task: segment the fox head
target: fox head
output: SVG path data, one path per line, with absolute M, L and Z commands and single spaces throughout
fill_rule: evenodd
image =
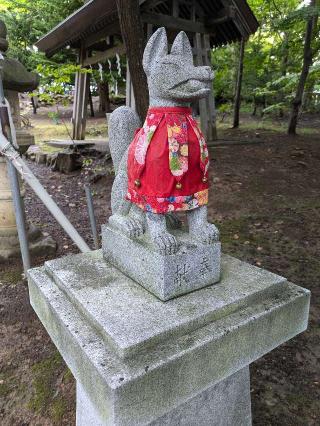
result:
M 165 28 L 159 28 L 152 36 L 149 40 L 146 46 L 143 57 L 143 65 L 148 81 L 150 100 L 150 104 L 162 104 L 165 106 L 169 104 L 184 104 L 205 97 L 209 94 L 212 80 L 213 80 L 213 72 L 209 66 L 194 66 L 192 48 L 185 32 L 181 31 L 175 39 L 169 54 L 168 53 L 168 43 Z

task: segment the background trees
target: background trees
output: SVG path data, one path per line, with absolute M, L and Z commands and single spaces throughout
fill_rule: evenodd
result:
M 243 102 L 252 104 L 252 114 L 271 114 L 288 117 L 291 109 L 290 124 L 287 129 L 291 133 L 295 133 L 295 128 L 300 114 L 305 111 L 320 112 L 320 42 L 318 13 L 320 9 L 319 0 L 311 0 L 310 3 L 296 0 L 272 0 L 267 2 L 259 0 L 250 0 L 249 4 L 260 22 L 260 26 L 256 34 L 245 45 L 241 98 Z M 226 110 L 226 104 L 233 105 L 236 93 L 237 71 L 239 64 L 239 55 L 241 51 L 238 46 L 234 45 L 213 50 L 212 63 L 216 71 L 215 86 L 215 92 L 218 105 L 222 106 L 222 111 Z M 237 106 L 235 102 L 235 113 Z
M 256 34 L 246 41 L 244 50 L 241 92 L 237 88 L 240 82 L 238 77 L 240 48 L 239 44 L 225 46 L 212 50 L 212 63 L 215 70 L 214 90 L 218 107 L 223 111 L 231 111 L 235 105 L 235 124 L 237 125 L 237 109 L 241 100 L 243 108 L 249 109 L 253 114 L 272 115 L 288 119 L 288 132 L 295 133 L 299 116 L 304 112 L 320 112 L 320 27 L 319 22 L 320 0 L 307 0 L 302 2 L 298 0 L 249 0 L 249 4 L 260 22 L 260 26 Z M 62 87 L 66 84 L 73 85 L 74 64 L 77 60 L 73 51 L 66 49 L 49 60 L 32 48 L 35 41 L 83 4 L 82 0 L 2 0 L 0 7 L 0 17 L 5 20 L 8 28 L 10 47 L 8 54 L 19 59 L 30 70 L 39 70 L 42 76 L 42 83 L 47 87 L 60 76 Z M 118 73 L 117 61 L 102 64 L 103 78 L 99 69 L 91 70 L 93 83 L 102 94 L 101 109 L 108 109 L 107 90 L 108 84 L 114 87 L 123 83 L 124 73 Z M 126 65 L 122 60 L 122 71 Z M 145 108 L 145 98 L 141 107 Z

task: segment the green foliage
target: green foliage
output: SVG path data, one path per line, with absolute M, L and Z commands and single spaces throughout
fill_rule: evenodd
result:
M 297 0 L 249 0 L 249 4 L 260 24 L 259 30 L 246 42 L 245 49 L 242 90 L 242 98 L 247 104 L 261 102 L 266 113 L 281 113 L 288 108 L 294 96 L 302 66 L 304 37 L 307 20 L 320 14 L 320 0 L 316 0 L 315 5 Z M 66 48 L 49 59 L 34 49 L 34 42 L 84 4 L 84 0 L 1 0 L 0 9 L 0 16 L 5 22 L 8 28 L 8 37 L 10 45 L 8 55 L 18 59 L 30 70 L 37 71 L 42 78 L 38 93 L 40 100 L 50 104 L 70 102 L 75 73 L 81 69 L 76 64 L 75 52 Z M 233 103 L 239 50 L 238 42 L 212 50 L 212 64 L 215 71 L 214 90 L 218 106 L 223 105 L 220 111 L 223 117 L 229 112 L 225 108 Z M 81 71 L 91 73 L 91 89 L 94 93 L 103 92 L 108 82 L 110 96 L 117 100 L 119 95 L 118 89 L 125 84 L 126 58 L 121 56 Z M 312 43 L 313 63 L 306 84 L 303 105 L 304 110 L 317 111 L 320 107 L 319 103 L 320 59 L 320 26 L 315 27 Z
M 246 43 L 245 49 L 242 91 L 242 99 L 249 103 L 264 101 L 266 105 L 264 112 L 271 114 L 279 112 L 281 114 L 289 107 L 295 93 L 303 61 L 303 50 L 306 21 L 311 17 L 315 17 L 320 12 L 320 2 L 314 7 L 296 0 L 272 0 L 267 2 L 260 0 L 249 0 L 249 4 L 258 19 L 260 26 L 256 33 Z M 239 44 L 234 44 L 212 50 L 212 64 L 215 70 L 214 89 L 218 105 L 233 102 L 237 66 L 239 55 Z M 319 88 L 320 46 L 319 25 L 314 32 L 313 47 L 314 53 L 313 62 L 306 85 L 307 99 L 303 104 L 304 110 L 313 110 L 318 107 L 316 92 Z
M 59 112 L 57 111 L 53 111 L 48 113 L 48 117 L 52 119 L 55 125 L 56 123 L 56 125 L 60 124 L 59 117 Z
M 38 64 L 36 70 L 39 74 L 41 78 L 41 84 L 38 91 L 37 90 L 34 94 L 38 95 L 39 99 L 44 102 L 50 104 L 60 103 L 63 104 L 67 104 L 70 99 L 70 94 L 74 86 L 75 72 L 88 73 L 92 73 L 91 69 L 82 68 L 78 65 L 70 64 Z
M 74 54 L 71 50 L 65 49 L 57 54 L 51 59 L 46 58 L 44 54 L 38 51 L 34 46 L 35 42 L 69 15 L 75 10 L 83 5 L 83 0 L 57 0 L 53 1 L 43 0 L 2 0 L 0 6 L 0 18 L 4 20 L 8 30 L 8 37 L 9 45 L 8 56 L 15 58 L 25 65 L 28 70 L 39 72 L 41 79 L 39 91 L 35 94 L 39 95 L 40 100 L 46 103 L 52 104 L 57 102 L 65 104 L 68 100 L 68 94 L 74 84 L 74 75 L 79 67 L 75 66 L 76 58 Z
M 285 103 L 281 102 L 280 103 L 274 104 L 270 106 L 263 109 L 263 113 L 266 114 L 279 113 L 284 111 L 282 110 L 286 107 Z
M 9 50 L 8 54 L 13 57 L 19 60 L 30 70 L 35 70 L 37 65 L 46 61 L 43 55 L 34 50 L 33 46 L 37 40 L 64 19 L 75 10 L 83 5 L 83 0 L 57 0 L 53 1 L 43 0 L 2 0 L 0 7 L 0 16 L 6 23 L 8 30 Z M 63 62 L 74 57 L 71 52 L 67 53 L 65 52 L 56 56 L 57 62 Z

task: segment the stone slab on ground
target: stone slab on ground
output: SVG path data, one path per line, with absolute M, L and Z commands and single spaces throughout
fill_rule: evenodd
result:
M 146 234 L 136 239 L 131 239 L 108 225 L 103 225 L 102 230 L 102 241 L 103 253 L 106 260 L 115 266 L 126 275 L 137 282 L 161 300 L 165 301 L 175 297 L 215 283 L 220 280 L 221 258 L 221 243 L 217 242 L 209 245 L 200 243 L 187 233 L 180 230 L 171 231 L 180 243 L 180 247 L 177 253 L 173 255 L 162 255 L 156 252 L 152 243 Z
M 105 151 L 109 152 L 109 143 L 107 138 L 103 139 L 91 139 L 81 140 L 59 139 L 53 139 L 45 142 L 46 145 L 57 148 L 74 148 L 75 146 L 80 147 L 88 147 L 93 146 L 97 148 L 98 150 Z
M 29 287 L 31 304 L 86 395 L 90 395 L 90 400 L 97 417 L 105 425 L 145 425 L 154 422 L 164 416 L 169 416 L 182 405 L 202 394 L 208 389 L 231 376 L 282 343 L 306 329 L 310 295 L 308 291 L 288 282 L 284 278 L 237 260 L 229 256 L 222 256 L 222 278 L 220 283 L 165 302 L 160 301 L 131 280 L 113 269 L 103 259 L 101 251 L 97 251 L 48 262 L 45 267 L 29 270 Z
M 39 229 L 35 229 L 32 225 L 28 230 L 27 237 L 28 235 L 29 251 L 30 255 L 32 259 L 33 259 L 39 256 L 51 256 L 55 254 L 57 249 L 57 244 L 55 240 L 49 234 L 41 232 Z M 6 262 L 10 259 L 21 257 L 21 252 L 18 234 L 8 236 L 0 235 L 0 262 Z

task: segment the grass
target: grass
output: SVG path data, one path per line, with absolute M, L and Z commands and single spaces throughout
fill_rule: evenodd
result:
M 1 373 L 0 376 L 0 398 L 3 398 L 10 394 L 11 390 L 11 386 L 9 386 L 8 382 L 12 383 L 12 379 L 3 373 Z
M 59 397 L 52 402 L 49 412 L 50 412 L 50 416 L 54 424 L 58 425 L 61 424 L 61 421 L 65 413 L 67 408 L 67 404 L 65 400 L 63 398 Z
M 53 423 L 59 425 L 67 409 L 67 403 L 65 399 L 58 394 L 57 384 L 57 380 L 60 375 L 59 372 L 64 365 L 62 358 L 58 352 L 54 352 L 51 356 L 37 363 L 32 366 L 33 382 L 32 381 L 33 389 L 33 394 L 28 404 L 28 408 L 38 413 L 47 411 L 48 412 Z M 70 381 L 72 377 L 70 370 L 66 368 L 66 371 L 61 373 L 64 381 L 66 383 Z
M 72 134 L 72 126 L 70 122 L 66 121 L 63 123 L 56 124 L 51 120 L 37 120 L 36 118 L 32 120 L 33 127 L 29 130 L 31 134 L 35 137 L 35 143 L 40 146 L 41 146 L 44 152 L 53 152 L 57 151 L 57 148 L 51 147 L 46 144 L 47 141 L 54 139 L 70 139 L 70 135 Z M 105 122 L 97 121 L 93 122 L 89 121 L 87 125 L 86 132 L 86 139 L 92 139 L 107 138 L 107 125 Z
M 39 412 L 47 408 L 50 404 L 55 392 L 55 381 L 57 369 L 62 365 L 62 359 L 59 353 L 56 352 L 48 358 L 37 363 L 32 366 L 33 379 L 33 384 L 34 392 L 32 397 L 29 403 L 29 408 L 37 412 Z
M 267 131 L 280 133 L 285 134 L 287 133 L 287 122 L 278 122 L 269 118 L 265 118 L 260 120 L 254 120 L 250 121 L 246 120 L 244 121 L 240 120 L 240 125 L 238 130 L 244 133 L 248 131 Z M 232 121 L 230 117 L 227 117 L 222 123 L 217 119 L 217 126 L 218 130 L 230 130 L 232 127 Z M 311 127 L 302 127 L 297 127 L 297 133 L 303 135 L 312 135 L 317 133 L 316 129 Z
M 14 285 L 18 284 L 21 280 L 22 282 L 22 275 L 23 271 L 18 268 L 10 270 L 5 270 L 0 272 L 0 285 L 8 285 L 6 284 Z

